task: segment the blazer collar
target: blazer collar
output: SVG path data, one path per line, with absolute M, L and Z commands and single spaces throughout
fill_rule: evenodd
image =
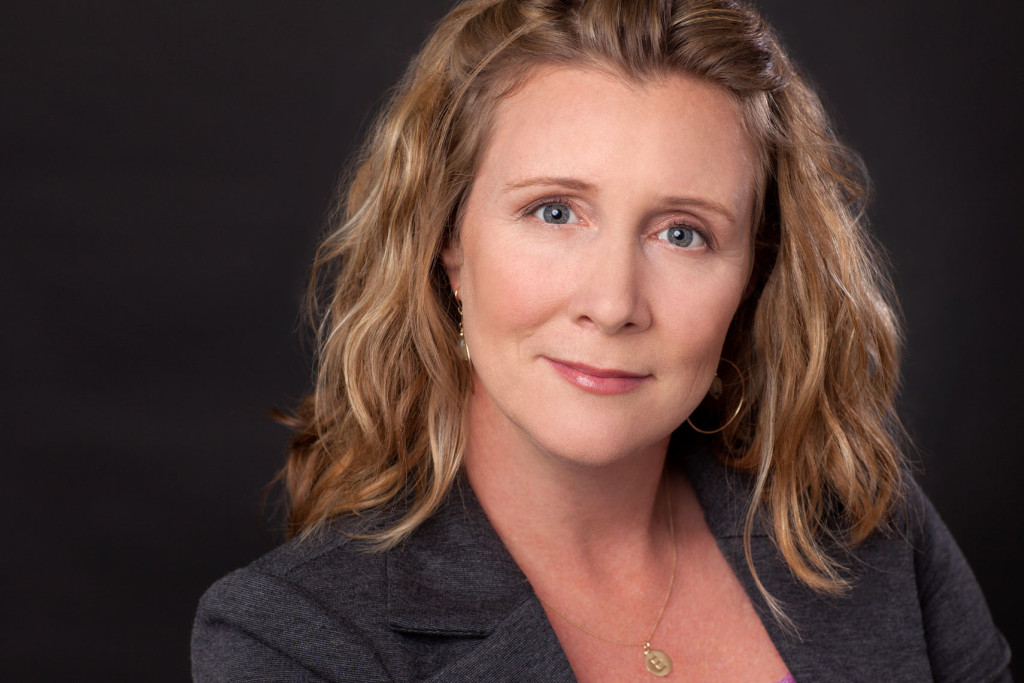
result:
M 709 443 L 696 443 L 690 441 L 682 444 L 673 443 L 670 447 L 669 457 L 680 466 L 694 489 L 712 535 L 720 540 L 743 537 L 746 515 L 752 497 L 753 479 L 751 475 L 733 470 L 712 454 Z M 762 517 L 757 516 L 752 529 L 752 537 L 769 536 L 768 530 Z
M 460 477 L 445 502 L 434 515 L 403 543 L 388 553 L 387 566 L 389 625 L 396 630 L 436 635 L 487 636 L 514 610 L 535 597 L 532 588 L 492 527 L 469 485 Z
M 443 506 L 405 542 L 388 553 L 386 563 L 388 592 L 387 603 L 389 626 L 399 632 L 446 637 L 480 638 L 480 643 L 463 657 L 453 661 L 429 680 L 448 683 L 531 680 L 540 683 L 570 683 L 576 680 L 569 663 L 538 599 L 525 577 L 497 535 L 468 484 L 461 477 Z

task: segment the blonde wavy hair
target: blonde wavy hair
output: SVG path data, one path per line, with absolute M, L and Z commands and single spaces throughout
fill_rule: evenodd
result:
M 440 252 L 453 241 L 488 133 L 495 104 L 522 84 L 539 65 L 562 64 L 608 69 L 643 82 L 680 72 L 722 87 L 739 102 L 747 131 L 760 155 L 751 291 L 731 325 L 724 354 L 743 369 L 746 396 L 738 417 L 717 438 L 720 456 L 734 469 L 753 474 L 754 497 L 746 528 L 748 564 L 750 529 L 761 514 L 791 571 L 813 589 L 838 594 L 848 585 L 836 550 L 853 547 L 886 525 L 902 491 L 903 464 L 896 440 L 900 428 L 892 406 L 898 379 L 900 332 L 888 283 L 864 226 L 865 177 L 857 158 L 837 141 L 818 98 L 790 62 L 770 28 L 752 7 L 729 0 L 469 0 L 458 5 L 442 20 L 398 86 L 373 129 L 314 262 L 309 301 L 319 340 L 315 388 L 290 420 L 296 431 L 282 476 L 290 500 L 288 535 L 308 534 L 333 517 L 385 507 L 398 511 L 391 526 L 373 536 L 380 548 L 398 543 L 436 510 L 458 475 L 464 451 L 463 407 L 471 386 L 470 367 L 458 357 L 456 307 L 440 262 Z M 723 398 L 735 410 L 739 396 Z

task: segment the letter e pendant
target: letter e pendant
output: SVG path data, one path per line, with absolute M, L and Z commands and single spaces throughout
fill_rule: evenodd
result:
M 671 672 L 672 666 L 671 660 L 667 654 L 659 650 L 647 648 L 645 652 L 645 665 L 648 671 L 655 676 L 662 677 L 666 676 Z

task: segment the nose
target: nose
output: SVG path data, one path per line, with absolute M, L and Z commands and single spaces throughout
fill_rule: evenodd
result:
M 642 251 L 633 232 L 619 236 L 609 232 L 598 235 L 576 255 L 579 260 L 575 269 L 576 279 L 568 313 L 577 324 L 591 326 L 606 334 L 642 331 L 651 325 L 651 313 L 645 293 Z

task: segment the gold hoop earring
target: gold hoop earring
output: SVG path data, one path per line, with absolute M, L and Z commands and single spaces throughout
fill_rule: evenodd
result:
M 741 397 L 731 417 L 721 426 L 713 430 L 704 430 L 695 426 L 688 416 L 687 422 L 692 429 L 702 434 L 715 434 L 721 432 L 733 422 L 739 415 L 744 405 L 745 399 L 745 385 L 742 374 L 736 364 L 723 357 L 719 360 L 727 363 L 734 369 L 741 384 Z M 723 383 L 716 371 L 707 395 L 716 400 L 720 398 L 723 392 Z
M 470 351 L 464 334 L 463 323 L 463 311 L 458 289 L 455 289 L 454 296 L 456 301 L 459 318 L 458 346 L 460 354 L 464 361 L 469 362 L 471 361 Z

